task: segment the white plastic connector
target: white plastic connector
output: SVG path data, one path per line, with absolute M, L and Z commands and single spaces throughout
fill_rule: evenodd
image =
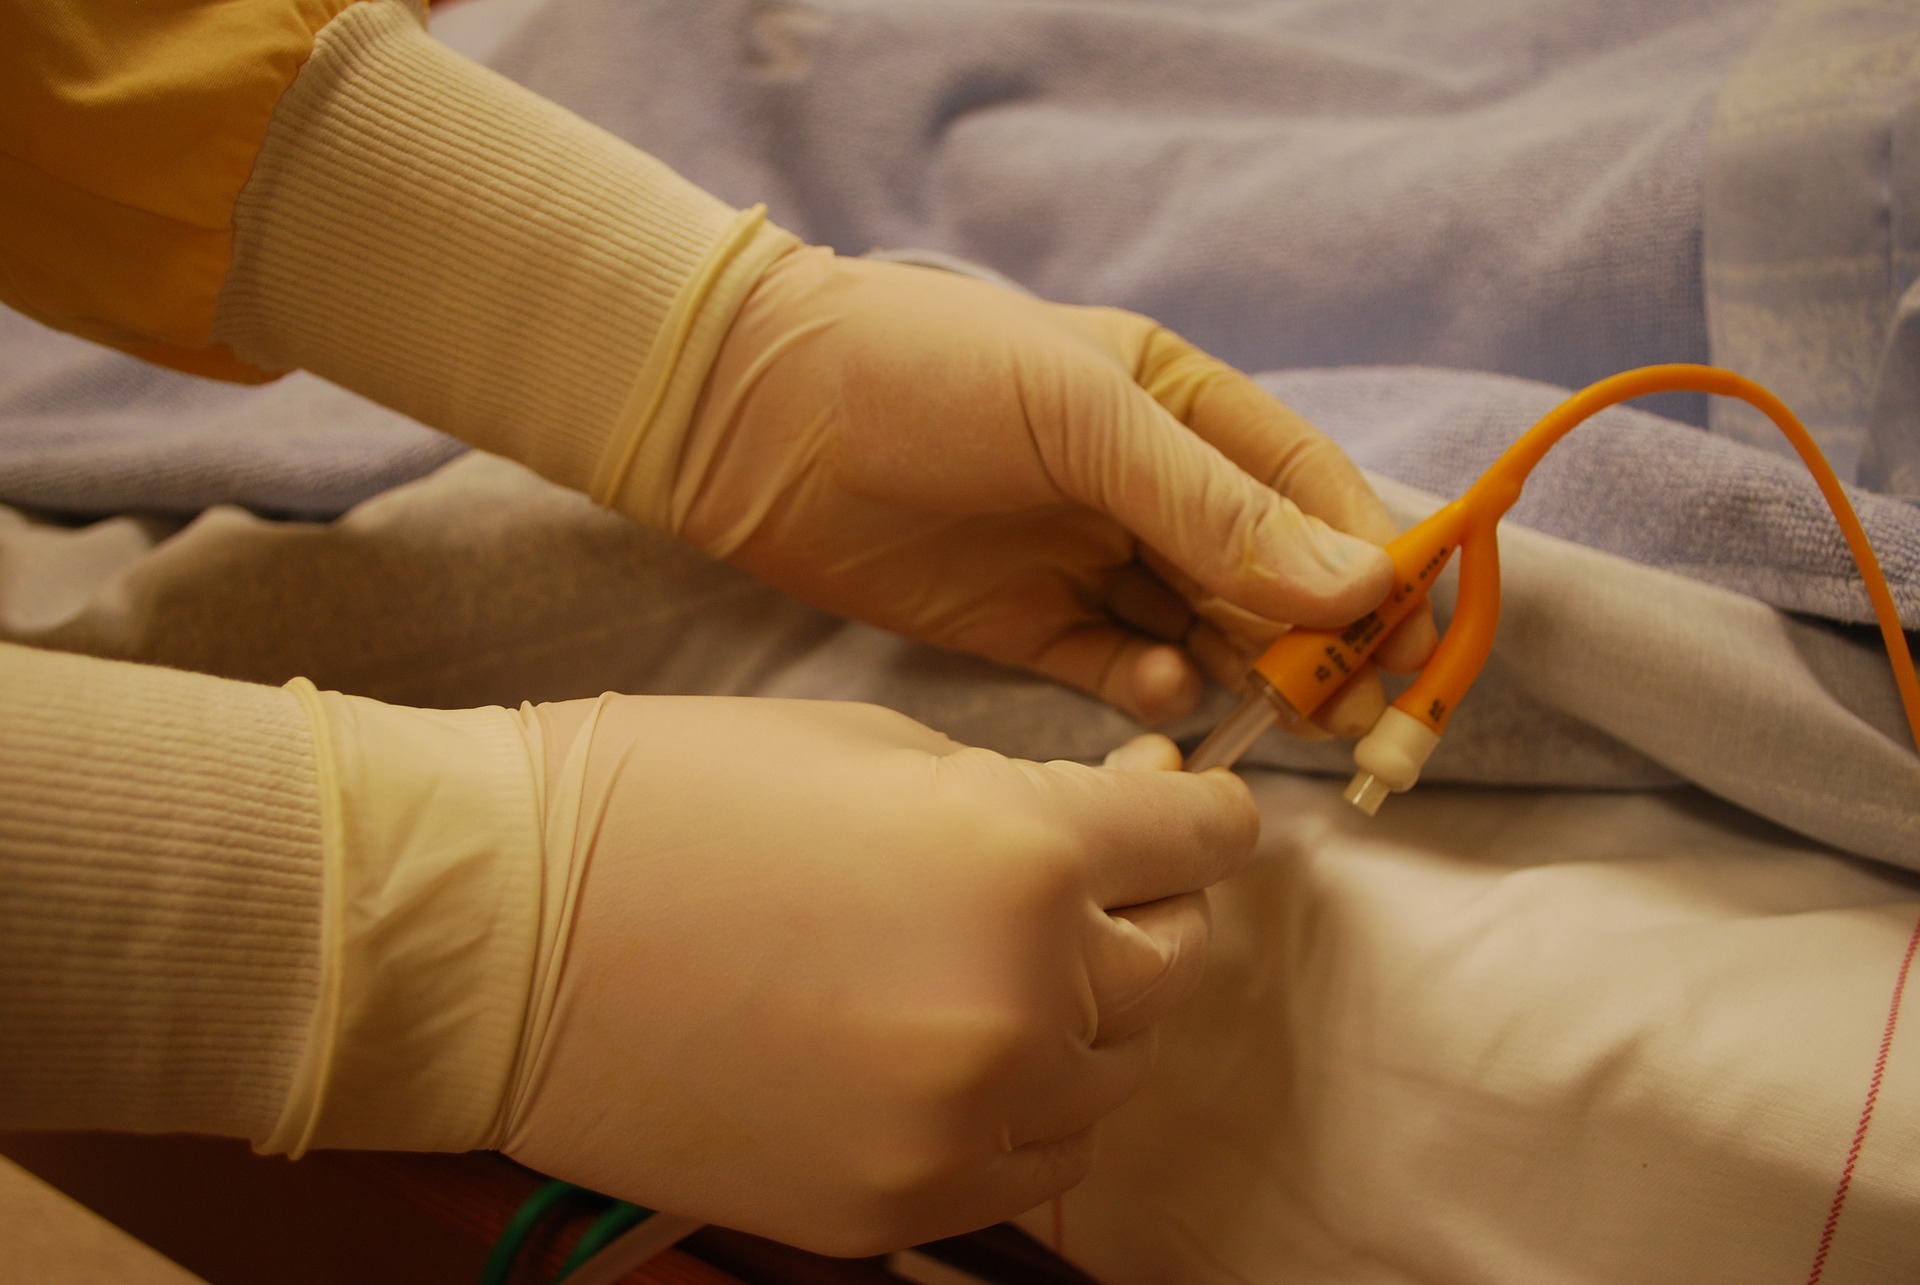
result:
M 1363 771 L 1355 774 L 1342 794 L 1345 799 L 1370 817 L 1376 815 L 1390 792 L 1388 787 L 1372 774 Z
M 1439 742 L 1439 735 L 1420 721 L 1390 705 L 1373 728 L 1355 747 L 1354 758 L 1360 770 L 1349 785 L 1345 797 L 1370 815 L 1375 813 L 1389 792 L 1405 792 L 1416 783 L 1425 763 Z

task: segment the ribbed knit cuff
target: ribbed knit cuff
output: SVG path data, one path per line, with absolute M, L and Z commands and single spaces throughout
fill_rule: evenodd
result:
M 310 733 L 296 699 L 280 690 L 166 670 L 0 645 L 0 958 L 0 1122 L 9 1127 L 186 1131 L 261 1138 L 274 1125 L 302 1054 L 318 985 L 322 841 Z
M 725 206 L 634 148 L 434 42 L 397 0 L 364 0 L 329 23 L 278 109 L 236 213 L 236 252 L 213 332 L 246 360 L 267 369 L 305 368 L 603 501 L 627 493 L 629 515 L 665 527 L 680 441 L 726 326 L 765 265 L 797 243 L 790 235 Z M 635 470 L 658 475 L 657 485 L 631 486 Z

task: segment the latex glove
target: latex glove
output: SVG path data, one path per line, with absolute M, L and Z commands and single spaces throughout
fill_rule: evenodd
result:
M 548 861 L 570 859 L 577 875 L 568 936 L 548 948 L 561 971 L 534 1032 L 504 1137 L 507 1151 L 532 1167 L 633 1201 L 834 1254 L 873 1253 L 985 1225 L 1032 1207 L 1076 1183 L 1089 1165 L 1093 1125 L 1139 1087 L 1153 1054 L 1153 1024 L 1194 989 L 1209 936 L 1203 888 L 1242 865 L 1259 827 L 1246 787 L 1226 772 L 1128 774 L 1069 763 L 1034 764 L 959 745 L 895 713 L 864 705 L 750 700 L 612 697 L 539 709 L 547 765 Z M 1160 737 L 1116 756 L 1134 767 L 1178 768 L 1179 754 Z M 571 850 L 563 853 L 551 820 L 578 805 Z
M 690 430 L 671 504 L 683 536 L 807 601 L 909 636 L 1032 670 L 1101 696 L 1151 724 L 1188 713 L 1201 693 L 1195 657 L 1229 681 L 1286 625 L 1340 626 L 1375 606 L 1390 587 L 1391 567 L 1379 548 L 1397 529 L 1356 469 L 1324 436 L 1240 374 L 1143 317 L 1115 310 L 1052 305 L 959 275 L 803 249 L 778 259 L 755 286 L 726 336 Z M 1369 728 L 1385 703 L 1370 670 L 1324 708 L 1322 722 L 1349 735 Z M 1432 620 L 1423 610 L 1378 651 L 1383 665 L 1414 668 L 1433 646 Z

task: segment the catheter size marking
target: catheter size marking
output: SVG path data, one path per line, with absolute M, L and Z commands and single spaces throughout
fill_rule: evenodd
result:
M 1349 625 L 1340 636 L 1340 640 L 1346 647 L 1357 650 L 1365 649 L 1382 632 L 1384 625 L 1378 612 L 1372 612 Z M 1329 647 L 1327 651 L 1332 652 L 1333 648 Z

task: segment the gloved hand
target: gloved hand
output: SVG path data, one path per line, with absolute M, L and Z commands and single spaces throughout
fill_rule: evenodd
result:
M 1146 319 L 1123 311 L 1046 304 L 957 274 L 802 250 L 775 261 L 752 290 L 724 340 L 687 437 L 669 508 L 683 536 L 800 598 L 893 631 L 1038 672 L 1103 697 L 1151 724 L 1184 715 L 1201 693 L 1194 658 L 1230 682 L 1285 625 L 1342 625 L 1375 606 L 1390 586 L 1391 566 L 1377 547 L 1398 532 L 1356 469 L 1323 435 L 1238 373 Z M 1370 671 L 1323 709 L 1323 723 L 1348 735 L 1366 730 L 1384 705 Z M 1415 668 L 1433 645 L 1432 618 L 1423 611 L 1376 653 L 1387 667 Z
M 1038 1204 L 1078 1182 L 1090 1161 L 1093 1125 L 1136 1091 L 1153 1057 L 1153 1024 L 1194 989 L 1209 935 L 1203 890 L 1248 857 L 1259 822 L 1246 788 L 1230 774 L 1139 773 L 1020 761 L 958 744 L 892 711 L 848 704 L 695 698 L 607 698 L 540 707 L 550 862 L 570 860 L 579 875 L 569 930 L 549 946 L 552 1001 L 535 1017 L 503 1138 L 510 1155 L 537 1169 L 634 1201 L 834 1254 L 877 1252 L 992 1223 Z M 1179 753 L 1157 736 L 1122 749 L 1122 766 L 1177 769 Z M 557 851 L 552 818 L 578 806 L 570 853 Z

